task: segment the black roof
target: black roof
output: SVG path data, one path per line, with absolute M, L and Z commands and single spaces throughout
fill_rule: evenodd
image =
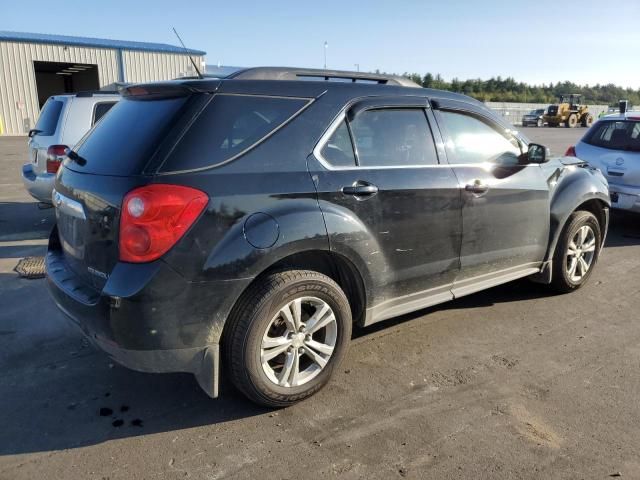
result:
M 346 71 L 280 67 L 255 67 L 237 71 L 224 78 L 206 77 L 200 79 L 191 77 L 162 82 L 157 82 L 134 85 L 123 89 L 123 95 L 134 95 L 140 93 L 133 93 L 139 88 L 147 89 L 149 94 L 162 91 L 166 92 L 179 90 L 209 93 L 222 90 L 227 93 L 241 93 L 313 98 L 317 97 L 329 90 L 348 90 L 354 97 L 370 95 L 413 95 L 462 101 L 486 108 L 483 103 L 463 94 L 433 89 L 424 88 L 407 78 L 391 75 Z

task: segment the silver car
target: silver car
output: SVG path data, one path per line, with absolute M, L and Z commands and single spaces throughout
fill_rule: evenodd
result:
M 575 147 L 570 147 L 566 154 L 574 155 L 601 170 L 608 180 L 612 204 L 612 208 L 640 212 L 640 112 L 631 111 L 621 114 L 604 116 L 594 124 Z
M 29 162 L 23 165 L 22 176 L 25 187 L 32 197 L 41 202 L 51 203 L 51 198 L 55 174 L 65 156 L 66 147 L 73 147 L 97 121 L 101 119 L 120 98 L 119 94 L 115 93 L 95 92 L 83 92 L 75 94 L 56 95 L 49 98 L 43 107 L 34 129 L 29 132 Z

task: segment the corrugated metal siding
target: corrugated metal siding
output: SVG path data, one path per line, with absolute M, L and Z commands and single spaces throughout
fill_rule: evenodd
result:
M 196 74 L 190 61 L 188 56 L 184 55 L 137 51 L 123 51 L 123 58 L 125 69 L 125 81 L 130 82 L 145 82 L 172 79 L 181 76 Z M 203 63 L 204 57 L 193 56 L 193 59 L 199 67 Z
M 0 42 L 0 118 L 4 127 L 4 135 L 25 135 L 24 121 L 28 120 L 30 128 L 34 126 L 39 113 L 39 108 L 33 61 L 42 61 L 96 64 L 98 68 L 99 82 L 100 86 L 108 85 L 119 80 L 118 71 L 117 50 L 31 43 L 13 42 Z M 124 76 L 126 82 L 140 82 L 172 79 L 180 76 L 195 74 L 187 55 L 123 50 Z M 198 67 L 202 64 L 204 57 L 193 57 Z M 19 103 L 24 104 L 24 109 L 17 108 Z
M 4 125 L 5 134 L 12 135 L 24 134 L 24 119 L 28 119 L 31 127 L 35 125 L 39 112 L 34 66 L 33 61 L 42 61 L 96 64 L 98 68 L 99 81 L 101 86 L 117 81 L 117 64 L 115 56 L 116 50 L 39 44 L 0 42 L 0 116 Z M 24 109 L 17 108 L 20 103 L 24 105 Z

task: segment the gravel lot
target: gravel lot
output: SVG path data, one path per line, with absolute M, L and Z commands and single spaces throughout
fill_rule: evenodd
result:
M 272 411 L 253 406 L 226 384 L 218 401 L 207 398 L 190 375 L 154 375 L 133 372 L 112 363 L 72 329 L 50 301 L 43 280 L 21 280 L 12 270 L 20 257 L 43 254 L 53 211 L 39 210 L 22 189 L 19 171 L 25 157 L 25 138 L 0 138 L 0 426 L 0 479 L 47 479 L 308 478 L 466 478 L 511 479 L 518 478 L 607 479 L 619 473 L 624 478 L 640 478 L 640 253 L 640 225 L 637 217 L 614 214 L 607 245 L 588 286 L 570 295 L 551 295 L 543 286 L 520 281 L 355 332 L 350 352 L 331 384 L 315 397 L 288 409 Z M 561 153 L 584 133 L 584 129 L 526 129 L 527 136 Z

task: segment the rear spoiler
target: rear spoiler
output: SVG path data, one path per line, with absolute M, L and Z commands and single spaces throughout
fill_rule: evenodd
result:
M 123 97 L 142 100 L 148 100 L 162 98 L 171 98 L 190 95 L 194 93 L 209 92 L 215 91 L 221 82 L 218 81 L 198 82 L 198 84 L 188 84 L 181 82 L 168 81 L 154 83 L 129 85 L 120 89 L 120 92 Z

